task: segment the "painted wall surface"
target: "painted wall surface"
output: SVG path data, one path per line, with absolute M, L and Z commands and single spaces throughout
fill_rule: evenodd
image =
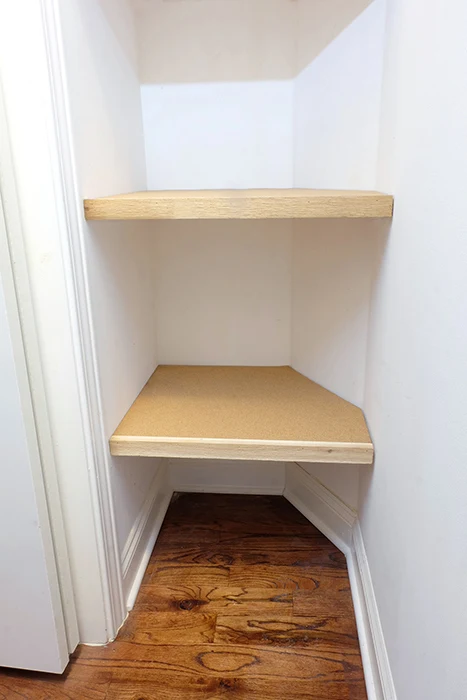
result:
M 262 82 L 244 82 L 142 85 L 142 92 L 148 185 L 149 189 L 220 189 L 266 187 L 291 187 L 293 183 L 293 83 L 289 81 L 271 81 Z
M 380 251 L 385 239 L 387 225 L 372 221 L 328 221 L 297 221 L 294 226 L 293 252 L 292 331 L 292 367 L 349 401 L 361 407 L 363 403 L 364 389 L 368 322 L 371 288 Z
M 371 313 L 365 410 L 376 446 L 375 467 L 362 484 L 361 525 L 398 700 L 463 700 L 467 695 L 467 599 L 465 593 L 467 565 L 467 442 L 466 437 L 467 415 L 467 223 L 465 201 L 467 170 L 467 50 L 465 36 L 467 5 L 463 0 L 441 3 L 427 3 L 422 0 L 390 0 L 383 100 L 379 187 L 395 193 L 395 215 L 375 289 Z
M 296 5 L 288 0 L 209 0 L 170 2 L 160 0 L 138 1 L 134 3 L 138 40 L 147 163 L 148 187 L 156 189 L 180 189 L 274 187 L 291 187 L 293 175 L 293 78 L 296 62 L 295 30 Z
M 291 282 L 291 223 L 281 221 L 201 221 L 197 222 L 161 222 L 156 225 L 156 294 L 157 353 L 160 364 L 280 365 L 290 364 Z
M 167 460 L 172 488 L 176 491 L 187 492 L 226 493 L 268 494 L 282 495 L 285 487 L 285 463 L 275 462 L 239 461 L 195 459 L 172 459 Z
M 299 466 L 316 479 L 350 508 L 356 512 L 358 508 L 359 500 L 359 477 L 360 465 L 355 465 L 323 464 L 315 464 L 299 463 Z
M 366 188 L 373 185 L 377 151 L 384 17 L 384 0 L 332 0 L 328 3 L 321 0 L 180 0 L 174 3 L 163 0 L 134 0 L 142 93 L 149 188 L 176 189 L 313 186 Z
M 61 12 L 78 182 L 82 198 L 145 188 L 145 159 L 133 16 L 130 6 L 123 0 L 74 0 L 60 6 Z M 84 234 L 86 259 L 101 393 L 102 418 L 105 440 L 109 437 L 156 366 L 155 343 L 155 306 L 153 280 L 154 241 L 147 225 L 115 222 L 111 224 L 97 223 L 86 227 Z M 146 491 L 152 481 L 154 468 L 151 460 L 118 459 L 111 462 L 112 486 L 119 543 L 121 551 L 144 502 Z
M 299 71 L 294 84 L 294 186 L 301 187 L 371 189 L 375 188 L 382 80 L 385 16 L 385 0 L 320 1 L 300 0 L 297 4 L 297 66 Z M 364 395 L 368 322 L 372 283 L 387 233 L 387 225 L 370 221 L 299 221 L 294 224 L 292 281 L 292 367 L 362 408 Z M 357 507 L 359 469 L 336 465 L 330 469 L 308 464 L 306 469 L 351 508 Z
M 261 81 L 291 79 L 295 73 L 296 51 L 295 39 L 296 3 L 290 0 L 180 0 L 171 3 L 164 0 L 133 0 L 138 34 L 140 78 L 143 84 L 191 84 L 245 81 Z
M 330 3 L 325 17 L 319 17 L 322 3 L 308 0 L 299 0 L 298 34 L 297 38 L 300 65 L 306 64 L 295 80 L 294 129 L 294 186 L 301 187 L 348 189 L 369 189 L 374 188 L 377 158 L 385 18 L 385 0 L 374 0 L 369 5 L 367 0 L 355 0 L 345 3 Z M 323 32 L 331 19 L 343 29 L 309 64 L 306 58 L 308 46 L 312 39 L 308 36 L 311 17 L 324 23 Z M 347 19 L 348 26 L 341 27 Z M 334 5 L 334 15 L 330 14 Z

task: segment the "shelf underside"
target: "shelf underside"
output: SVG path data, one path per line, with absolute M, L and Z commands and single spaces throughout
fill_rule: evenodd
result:
M 392 216 L 393 206 L 393 197 L 383 193 L 368 191 L 324 190 L 310 189 L 272 189 L 254 190 L 147 191 L 84 200 L 85 217 L 89 220 L 188 219 L 278 219 L 303 218 L 387 218 Z
M 147 383 L 110 440 L 112 455 L 250 460 L 321 462 L 353 464 L 367 464 L 373 462 L 373 447 L 362 411 L 289 367 L 160 366 Z

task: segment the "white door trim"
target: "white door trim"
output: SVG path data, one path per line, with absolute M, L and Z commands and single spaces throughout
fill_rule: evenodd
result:
M 83 215 L 83 205 L 77 182 L 65 68 L 65 63 L 57 0 L 41 0 L 44 22 L 44 36 L 48 55 L 53 114 L 56 132 L 56 148 L 60 169 L 60 180 L 59 185 L 61 196 L 57 203 L 62 205 L 62 215 L 66 223 L 66 236 L 62 242 L 62 250 L 67 272 L 69 309 L 74 328 L 77 366 L 80 386 L 80 395 L 87 442 L 94 515 L 100 526 L 97 530 L 99 551 L 102 573 L 102 587 L 107 619 L 108 639 L 114 638 L 126 615 L 120 552 L 118 543 L 110 476 L 110 463 L 108 445 L 104 430 L 96 347 L 91 314 L 91 304 L 83 238 L 86 233 Z
M 23 3 L 0 3 L 0 73 L 5 99 L 5 119 L 9 132 L 12 177 L 16 183 L 15 203 L 10 195 L 7 204 L 9 236 L 18 259 L 25 258 L 24 279 L 28 276 L 30 301 L 21 293 L 20 312 L 29 331 L 27 346 L 29 365 L 35 369 L 33 392 L 43 424 L 39 428 L 43 445 L 49 444 L 47 465 L 55 464 L 57 489 L 49 478 L 46 485 L 52 519 L 57 525 L 56 543 L 63 544 L 60 560 L 69 561 L 68 575 L 61 577 L 62 596 L 72 610 L 74 599 L 81 643 L 104 643 L 115 636 L 125 616 L 121 566 L 114 518 L 107 447 L 103 431 L 85 262 L 83 252 L 83 220 L 76 181 L 57 0 L 28 0 L 25 7 Z M 69 612 L 69 640 L 76 640 L 76 631 Z M 32 339 L 34 324 L 37 331 L 35 345 Z M 53 371 L 58 360 L 62 373 Z M 21 225 L 14 226 L 14 216 Z M 65 527 L 60 531 L 60 517 Z
M 3 276 L 8 276 L 11 297 L 9 301 L 10 315 L 17 317 L 16 339 L 17 351 L 24 359 L 24 380 L 31 402 L 31 419 L 34 424 L 29 426 L 29 432 L 35 434 L 30 439 L 36 441 L 41 470 L 36 475 L 36 486 L 41 499 L 43 493 L 46 505 L 42 504 L 44 523 L 40 524 L 45 534 L 49 528 L 53 551 L 49 556 L 54 558 L 53 566 L 57 568 L 59 591 L 64 618 L 68 652 L 73 652 L 79 641 L 78 627 L 69 560 L 57 475 L 53 442 L 48 412 L 43 375 L 26 260 L 17 192 L 2 87 L 0 82 L 0 227 L 2 268 Z
M 31 310 L 29 292 L 23 257 L 17 255 L 21 248 L 21 234 L 15 237 L 15 246 L 10 244 L 7 208 L 11 216 L 15 203 L 13 174 L 10 168 L 8 133 L 6 127 L 3 98 L 0 84 L 0 275 L 2 314 L 7 314 L 7 347 L 11 343 L 15 379 L 14 383 L 17 387 L 20 407 L 9 404 L 9 413 L 15 415 L 19 407 L 21 418 L 21 435 L 12 434 L 15 457 L 17 442 L 25 447 L 18 473 L 25 474 L 16 481 L 17 473 L 12 478 L 12 497 L 15 504 L 15 490 L 19 484 L 26 489 L 26 500 L 32 496 L 32 510 L 20 511 L 28 516 L 24 524 L 20 516 L 18 532 L 20 542 L 27 547 L 31 543 L 31 552 L 36 555 L 38 545 L 40 550 L 36 563 L 44 562 L 37 572 L 37 583 L 33 574 L 29 591 L 35 600 L 36 592 L 40 591 L 42 621 L 14 618 L 16 627 L 31 634 L 33 638 L 41 636 L 44 645 L 40 649 L 24 642 L 21 635 L 18 647 L 18 629 L 12 640 L 3 640 L 2 663 L 9 666 L 59 673 L 67 666 L 69 653 L 76 647 L 78 636 L 61 512 L 53 460 L 50 448 L 47 416 L 43 412 L 43 396 L 39 373 L 37 386 L 31 386 L 32 365 L 36 349 L 33 325 L 20 316 L 19 301 L 20 297 L 24 308 Z M 1 370 L 6 372 L 5 384 L 10 387 L 9 361 Z M 13 565 L 7 553 L 2 551 L 3 565 L 7 567 Z M 16 580 L 13 585 L 17 590 L 21 590 L 22 582 Z M 26 611 L 31 608 L 31 602 L 22 601 Z M 31 345 L 26 353 L 26 337 Z M 31 540 L 31 527 L 37 534 Z M 12 527 L 4 518 L 3 525 Z M 10 494 L 7 483 L 6 497 Z M 40 440 L 39 427 L 43 433 Z M 23 528 L 26 535 L 22 540 Z M 7 462 L 5 468 L 12 468 Z M 9 435 L 4 438 L 9 442 Z

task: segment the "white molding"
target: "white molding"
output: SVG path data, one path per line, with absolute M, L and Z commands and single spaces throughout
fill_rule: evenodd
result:
M 170 484 L 167 464 L 161 460 L 158 470 L 152 482 L 138 517 L 134 524 L 124 547 L 122 555 L 123 587 L 127 610 L 131 610 L 133 606 L 152 552 L 173 494 L 173 490 Z
M 78 620 L 81 642 L 106 642 L 124 617 L 119 553 L 109 500 L 111 496 L 106 469 L 96 464 L 97 444 L 104 441 L 102 436 L 95 437 L 93 430 L 101 428 L 88 407 L 92 371 L 85 367 L 85 333 L 86 319 L 81 316 L 82 305 L 78 295 L 76 255 L 72 246 L 78 235 L 69 227 L 77 218 L 72 207 L 78 202 L 74 178 L 59 25 L 57 18 L 58 0 L 31 0 L 26 15 L 19 3 L 0 3 L 2 37 L 16 37 L 15 41 L 2 41 L 2 79 L 23 235 L 45 395 L 45 404 L 35 403 L 43 426 L 48 418 L 57 473 L 58 493 L 53 494 L 47 482 L 49 504 L 55 523 L 63 518 L 73 591 L 66 570 L 61 578 L 63 600 L 70 603 L 69 630 L 70 647 L 74 636 L 71 605 L 73 597 Z M 65 553 L 55 528 L 54 535 L 59 558 Z M 56 494 L 61 502 L 62 514 L 55 511 Z M 45 466 L 46 476 L 52 473 L 52 461 Z M 47 448 L 45 430 L 41 447 Z M 67 406 L 62 419 L 60 413 L 61 406 Z
M 72 131 L 65 72 L 64 67 L 65 63 L 57 0 L 41 0 L 44 36 L 47 53 L 52 105 L 52 118 L 54 125 L 54 140 L 53 147 L 58 166 L 55 173 L 57 215 L 62 221 L 62 255 L 65 274 L 70 321 L 74 338 L 75 363 L 88 468 L 89 487 L 91 495 L 101 576 L 101 588 L 105 609 L 106 629 L 104 633 L 107 638 L 114 638 L 125 616 L 121 569 L 110 476 L 110 459 L 103 424 L 102 407 L 100 397 L 95 341 L 92 324 L 88 279 L 84 251 L 84 227 L 72 141 Z
M 347 558 L 350 579 L 359 637 L 368 695 L 368 700 L 396 700 L 396 694 L 380 619 L 368 561 L 365 548 L 360 525 L 357 520 L 353 532 L 353 549 Z
M 356 512 L 348 506 L 330 491 L 314 477 L 309 474 L 298 464 L 289 464 L 286 468 L 286 484 L 284 496 L 347 556 L 350 552 L 352 544 L 352 529 L 356 520 Z
M 286 467 L 286 485 L 284 496 L 309 520 L 346 555 L 352 595 L 357 625 L 368 698 L 368 700 L 397 700 L 371 577 L 360 526 L 356 513 L 338 498 L 314 477 L 310 475 L 299 465 L 291 464 Z
M 12 155 L 3 92 L 0 85 L 0 227 L 3 219 L 5 226 L 17 304 L 22 336 L 37 437 L 53 541 L 53 545 L 59 580 L 60 593 L 65 622 L 68 650 L 72 654 L 79 642 L 78 626 L 72 579 L 58 479 L 54 447 L 46 394 L 35 316 L 24 242 L 19 199 L 16 185 L 14 161 Z
M 174 491 L 181 492 L 194 492 L 269 495 L 282 495 L 285 485 L 285 464 L 280 462 L 276 463 L 252 461 L 238 461 L 195 459 L 168 459 L 168 463 L 171 483 Z

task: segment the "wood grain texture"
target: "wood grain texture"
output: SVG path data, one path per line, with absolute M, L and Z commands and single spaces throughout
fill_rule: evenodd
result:
M 387 218 L 393 215 L 393 196 L 371 191 L 356 191 L 304 189 L 270 189 L 268 190 L 210 190 L 188 191 L 152 191 L 130 193 L 83 201 L 86 220 L 187 219 L 282 219 L 305 218 Z
M 293 613 L 293 601 L 292 592 L 286 590 L 277 592 L 270 589 L 254 589 L 246 587 L 214 587 L 189 585 L 172 587 L 148 584 L 142 587 L 137 603 L 138 609 L 157 611 L 170 611 L 187 610 L 191 612 L 235 614 L 239 611 L 243 614 L 273 614 L 279 616 Z
M 154 373 L 118 427 L 110 441 L 112 455 L 184 457 L 347 463 L 372 463 L 373 447 L 362 411 L 353 405 L 288 367 L 252 367 L 160 366 Z
M 0 670 L 0 700 L 206 700 L 285 700 L 367 700 L 346 564 L 339 551 L 282 497 L 182 494 L 173 498 L 136 604 L 116 641 L 104 647 L 79 647 L 63 678 Z M 249 551 L 253 562 L 263 553 L 267 560 L 257 564 L 247 562 Z M 287 555 L 287 526 L 291 530 L 289 559 Z M 275 558 L 279 552 L 281 565 L 270 564 Z
M 200 564 L 186 565 L 177 565 L 173 566 L 161 564 L 157 562 L 151 565 L 151 575 L 150 582 L 159 585 L 168 585 L 181 586 L 188 585 L 207 586 L 228 585 L 229 579 L 229 570 L 228 566 L 222 564 L 216 565 L 204 565 Z
M 216 614 L 202 612 L 194 618 L 188 611 L 184 611 L 179 608 L 176 612 L 159 612 L 155 616 L 153 611 L 145 611 L 141 610 L 135 615 L 130 618 L 119 634 L 119 640 L 137 644 L 178 644 L 182 638 L 185 644 L 202 644 L 206 642 L 213 642 L 216 626 Z
M 229 678 L 242 676 L 280 680 L 291 679 L 304 680 L 325 686 L 331 681 L 345 682 L 346 665 L 359 667 L 359 652 L 345 650 L 316 652 L 311 649 L 272 648 L 266 645 L 205 644 L 151 645 L 137 645 L 118 640 L 106 647 L 84 647 L 76 660 L 76 664 L 112 670 L 113 679 L 126 678 L 130 674 L 136 679 L 140 676 L 158 678 L 167 671 L 172 672 L 182 668 L 187 676 L 223 676 Z
M 226 500 L 218 494 L 206 493 L 198 493 L 196 497 L 188 498 L 182 494 L 175 496 L 166 515 L 158 541 L 158 546 L 168 531 L 170 537 L 174 529 L 179 532 L 197 528 L 208 529 L 224 534 L 229 537 L 237 535 L 273 534 L 277 535 L 286 532 L 290 535 L 303 534 L 307 536 L 318 535 L 323 542 L 323 536 L 288 500 L 280 499 L 279 509 L 277 496 L 257 495 L 251 500 L 243 495 L 230 494 Z
M 365 692 L 363 682 L 352 681 L 352 685 L 344 685 L 338 682 L 326 685 L 325 690 L 321 687 L 316 690 L 307 680 L 289 680 L 285 689 L 283 681 L 276 682 L 270 679 L 263 679 L 243 677 L 233 678 L 218 678 L 197 676 L 196 678 L 186 678 L 177 673 L 166 673 L 162 679 L 141 681 L 127 680 L 113 683 L 105 700 L 172 700 L 176 698 L 182 700 L 220 700 L 230 698 L 241 700 L 361 700 Z
M 237 537 L 222 541 L 216 546 L 201 546 L 179 544 L 176 549 L 168 546 L 161 546 L 158 562 L 160 566 L 184 566 L 197 564 L 204 567 L 213 566 L 222 566 L 226 567 L 261 565 L 302 567 L 306 566 L 311 569 L 316 567 L 331 568 L 340 568 L 345 567 L 345 559 L 340 552 L 338 556 L 331 545 L 327 547 L 322 545 L 316 538 L 305 538 L 291 537 L 288 544 L 286 536 L 278 537 L 276 543 L 273 536 L 264 535 L 264 547 L 261 543 L 261 538 Z
M 0 669 L 0 700 L 106 700 L 112 678 L 112 671 L 94 666 L 83 665 L 79 667 L 72 662 L 67 668 L 64 674 L 60 676 L 50 674 L 27 672 L 5 669 Z
M 219 614 L 217 618 L 215 637 L 215 643 L 245 645 L 298 647 L 311 648 L 315 650 L 341 652 L 345 649 L 358 652 L 359 648 L 355 623 L 351 617 L 315 616 L 311 617 L 288 615 L 260 615 L 254 613 L 247 615 L 231 615 Z

